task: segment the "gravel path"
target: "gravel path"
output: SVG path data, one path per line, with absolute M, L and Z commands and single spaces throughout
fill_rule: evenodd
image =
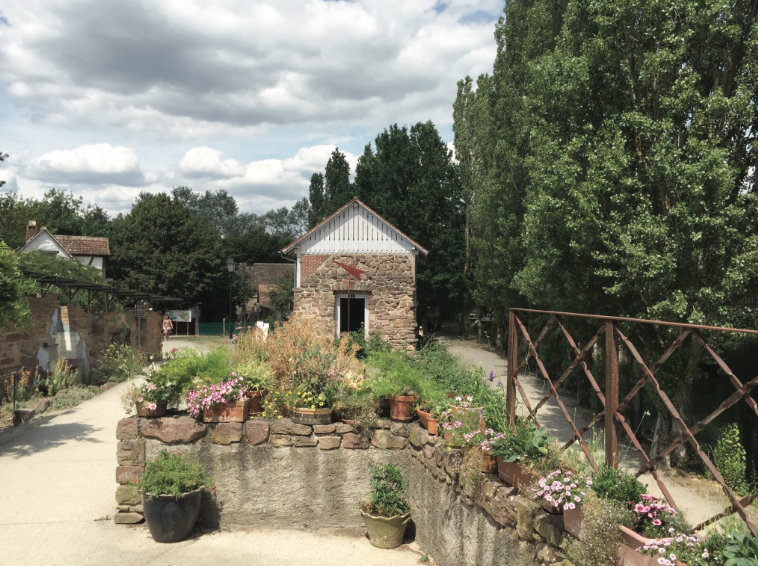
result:
M 694 525 L 721 512 L 729 503 L 720 486 L 714 482 L 673 470 L 659 473 L 677 504 L 680 510 L 684 511 L 690 523 Z M 487 376 L 491 370 L 496 374 L 494 385 L 501 379 L 504 385 L 508 359 L 490 350 L 486 344 L 481 344 L 474 340 L 462 340 L 442 338 L 452 352 L 462 358 L 471 367 L 481 366 Z M 571 438 L 573 432 L 553 397 L 539 409 L 537 416 L 540 424 L 547 426 L 552 434 L 563 444 Z M 545 381 L 532 375 L 519 378 L 532 407 L 547 393 L 548 388 Z M 619 436 L 621 466 L 629 471 L 636 471 L 643 464 L 636 450 L 630 443 L 622 444 L 624 438 Z M 577 406 L 573 398 L 561 395 L 562 400 L 570 416 L 574 419 L 576 426 L 580 428 L 590 421 L 593 415 L 591 411 Z M 594 428 L 595 440 L 592 444 L 600 448 L 596 454 L 593 449 L 593 456 L 598 464 L 604 460 L 602 421 Z M 662 497 L 660 490 L 652 475 L 648 473 L 639 478 L 646 485 L 651 494 Z M 519 414 L 526 414 L 525 406 L 521 402 L 518 407 Z M 588 432 L 583 438 L 592 438 L 593 432 Z M 516 397 L 520 402 L 520 394 Z

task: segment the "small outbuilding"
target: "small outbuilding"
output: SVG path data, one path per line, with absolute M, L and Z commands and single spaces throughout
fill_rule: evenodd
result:
M 98 269 L 103 277 L 106 278 L 106 259 L 110 254 L 108 238 L 102 237 L 76 236 L 53 234 L 44 226 L 38 232 L 36 222 L 32 220 L 27 225 L 25 245 L 20 248 L 19 253 L 24 253 L 34 251 L 40 251 L 54 255 L 59 255 L 67 259 L 75 260 Z
M 416 260 L 428 256 L 428 251 L 415 242 L 372 210 L 356 197 L 305 234 L 283 249 L 284 253 L 296 255 L 296 263 L 293 318 L 312 320 L 318 331 L 339 337 L 341 333 L 363 329 L 366 336 L 377 330 L 396 348 L 414 349 L 416 341 Z

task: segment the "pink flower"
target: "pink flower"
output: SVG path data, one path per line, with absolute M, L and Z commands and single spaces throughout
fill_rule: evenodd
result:
M 662 524 L 661 520 L 657 519 L 654 519 L 652 522 L 653 525 L 656 526 L 660 526 Z
M 635 512 L 640 513 L 642 513 L 646 512 L 646 508 L 647 509 L 644 504 L 640 503 L 637 503 L 635 507 Z

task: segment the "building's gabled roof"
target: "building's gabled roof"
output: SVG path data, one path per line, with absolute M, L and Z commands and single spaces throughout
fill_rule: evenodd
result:
M 61 235 L 53 234 L 45 227 L 44 227 L 27 241 L 20 251 L 28 251 L 33 247 L 29 245 L 37 239 L 49 239 L 60 247 L 65 254 L 70 258 L 74 256 L 101 256 L 105 257 L 110 255 L 108 238 L 100 237 L 78 236 Z
M 108 238 L 102 237 L 98 237 L 59 235 L 52 235 L 72 256 L 109 256 L 110 254 Z
M 256 263 L 246 266 L 245 270 L 248 276 L 251 285 L 256 288 L 260 285 L 276 285 L 283 276 L 294 274 L 295 267 L 294 263 L 289 262 L 287 263 Z
M 282 253 L 290 253 L 309 242 L 319 241 L 329 238 L 335 242 L 339 241 L 343 242 L 350 241 L 363 243 L 365 249 L 360 250 L 375 253 L 379 249 L 374 249 L 379 240 L 383 242 L 394 242 L 399 246 L 414 253 L 428 255 L 428 251 L 383 218 L 355 196 L 354 198 L 307 232 L 282 249 Z M 366 223 L 355 228 L 351 226 L 341 225 L 338 228 L 346 230 L 346 234 L 327 230 L 328 227 L 336 223 L 339 218 L 351 213 L 353 205 L 363 210 L 366 217 Z M 365 241 L 369 237 L 373 242 Z

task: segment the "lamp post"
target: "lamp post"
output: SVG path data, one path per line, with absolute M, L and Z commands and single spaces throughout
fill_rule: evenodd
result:
M 229 337 L 231 340 L 232 334 L 232 317 L 233 313 L 232 300 L 232 284 L 233 274 L 236 268 L 236 264 L 233 258 L 229 257 L 226 263 L 230 278 L 229 281 Z

